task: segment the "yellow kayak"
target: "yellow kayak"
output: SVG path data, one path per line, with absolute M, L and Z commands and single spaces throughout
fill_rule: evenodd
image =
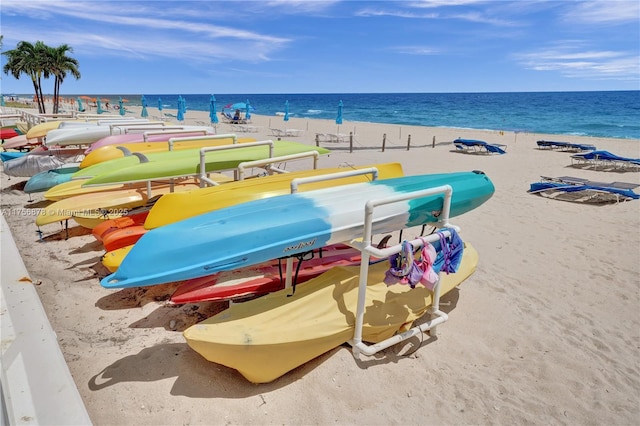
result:
M 168 184 L 152 185 L 151 197 L 148 196 L 146 186 L 78 195 L 57 201 L 42 209 L 36 220 L 36 225 L 40 226 L 78 217 L 77 222 L 82 226 L 91 228 L 105 220 L 120 217 L 126 210 L 144 205 L 149 198 L 169 193 L 173 191 L 178 192 L 198 188 L 200 183 L 195 179 L 187 179 L 178 181 L 172 185 Z M 225 176 L 221 180 L 231 181 L 233 179 Z
M 57 129 L 62 121 L 58 120 L 56 121 L 48 121 L 41 123 L 37 124 L 27 131 L 26 135 L 28 139 L 32 139 L 45 137 L 47 133 L 51 130 Z
M 153 229 L 158 227 L 217 209 L 259 198 L 265 198 L 290 193 L 290 183 L 295 178 L 318 176 L 347 171 L 347 168 L 324 168 L 294 172 L 241 181 L 228 185 L 200 188 L 182 193 L 168 194 L 156 203 L 147 218 L 144 225 L 145 229 Z M 358 175 L 350 177 L 307 184 L 300 186 L 299 191 L 302 192 L 334 186 L 370 181 L 372 175 Z M 378 179 L 386 179 L 404 176 L 401 163 L 385 163 L 354 167 L 354 170 L 374 167 L 378 169 Z
M 53 201 L 57 201 L 78 195 L 105 191 L 109 191 L 128 188 L 146 188 L 146 183 L 128 184 L 116 184 L 97 187 L 81 187 L 85 180 L 81 179 L 61 183 L 51 188 L 44 193 L 44 198 Z
M 266 198 L 285 194 L 290 192 L 290 183 L 295 178 L 306 177 L 348 171 L 348 168 L 327 168 L 323 169 L 315 169 L 232 182 L 223 185 L 196 189 L 182 193 L 166 194 L 158 200 L 150 211 L 143 228 L 151 229 L 211 211 L 257 199 Z M 350 177 L 307 184 L 299 186 L 300 192 L 342 185 L 367 181 L 371 179 L 371 175 L 359 175 Z M 401 163 L 385 163 L 354 167 L 353 169 L 377 168 L 379 180 L 404 176 Z M 103 265 L 112 272 L 116 270 L 132 246 L 128 246 L 107 253 L 102 260 Z
M 91 187 L 84 187 L 83 185 L 88 179 L 76 179 L 56 185 L 44 193 L 45 198 L 52 201 L 57 201 L 79 195 L 126 189 L 146 189 L 146 182 L 140 182 L 124 184 L 116 184 Z M 209 179 L 222 183 L 231 181 L 231 178 L 221 173 L 212 173 Z M 159 179 L 151 181 L 153 185 L 171 184 L 171 179 Z M 176 182 L 179 182 L 179 179 L 172 179 Z
M 228 309 L 185 330 L 184 335 L 188 345 L 207 360 L 235 369 L 252 383 L 268 383 L 299 366 L 347 342 L 354 336 L 358 294 L 360 266 L 337 267 L 297 287 L 295 294 L 291 297 L 291 289 L 284 289 L 254 300 L 238 304 L 232 304 Z M 385 273 L 390 266 L 387 261 L 369 267 L 362 338 L 365 342 L 376 343 L 411 328 L 414 321 L 426 314 L 432 303 L 432 292 L 420 284 L 413 289 L 406 285 L 388 285 L 384 283 Z M 441 295 L 446 294 L 461 283 L 475 271 L 478 261 L 478 252 L 466 242 L 461 265 L 456 273 L 440 274 Z
M 168 139 L 164 141 L 150 142 L 135 142 L 118 145 L 110 145 L 101 147 L 94 150 L 87 154 L 79 166 L 81 169 L 96 164 L 125 156 L 124 151 L 119 148 L 123 147 L 130 152 L 152 153 L 169 151 Z M 173 144 L 172 150 L 179 150 L 223 145 L 232 143 L 232 138 L 227 139 L 213 140 L 179 141 Z M 238 138 L 238 143 L 256 142 L 256 138 Z M 166 137 L 176 137 L 168 135 Z
M 95 124 L 98 118 L 92 119 L 74 119 L 70 118 L 63 120 L 53 120 L 40 123 L 30 128 L 26 133 L 27 139 L 41 138 L 46 137 L 48 132 L 60 128 L 61 123 L 70 123 L 70 125 L 85 123 L 89 125 Z M 126 121 L 128 118 L 116 117 L 110 117 L 106 116 L 100 119 L 106 121 Z

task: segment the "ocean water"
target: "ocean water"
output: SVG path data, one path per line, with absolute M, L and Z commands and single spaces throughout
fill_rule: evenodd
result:
M 343 121 L 390 123 L 395 124 L 513 131 L 631 139 L 640 139 L 640 91 L 605 91 L 599 92 L 536 92 L 514 93 L 397 93 L 339 94 L 215 94 L 217 111 L 229 104 L 248 100 L 255 109 L 254 113 L 269 116 L 283 115 L 286 101 L 288 100 L 290 117 L 336 119 L 339 100 L 343 101 Z M 151 115 L 161 99 L 164 108 L 177 108 L 178 94 L 145 94 Z M 210 94 L 182 95 L 186 99 L 187 115 L 189 110 L 209 111 Z M 140 95 L 121 95 L 135 104 L 140 104 Z M 114 95 L 105 95 L 113 102 Z

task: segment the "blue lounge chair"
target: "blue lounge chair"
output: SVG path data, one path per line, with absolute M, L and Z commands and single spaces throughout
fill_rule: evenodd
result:
M 490 144 L 484 141 L 479 140 L 467 139 L 463 139 L 459 138 L 453 141 L 453 142 L 457 150 L 461 152 L 470 153 L 489 153 L 506 154 L 506 145 L 496 144 Z
M 562 151 L 589 151 L 596 150 L 596 146 L 589 144 L 579 144 L 564 142 L 551 141 L 539 140 L 537 143 L 539 149 L 556 149 Z
M 577 154 L 571 156 L 572 162 L 572 166 L 577 165 L 582 165 L 593 166 L 597 169 L 598 167 L 607 168 L 640 168 L 640 158 L 634 158 L 622 157 L 603 150 L 590 151 L 590 152 Z
M 640 185 L 632 183 L 620 182 L 599 182 L 575 177 L 565 176 L 556 178 L 541 176 L 541 182 L 531 183 L 529 193 L 536 194 L 559 200 L 577 202 L 600 203 L 607 203 L 633 200 L 640 198 L 640 194 L 635 193 L 633 190 Z

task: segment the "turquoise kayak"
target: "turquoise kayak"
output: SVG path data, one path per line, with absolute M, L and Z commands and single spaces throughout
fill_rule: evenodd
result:
M 152 285 L 201 277 L 220 271 L 236 269 L 358 238 L 363 234 L 365 204 L 370 200 L 381 199 L 449 184 L 453 189 L 450 211 L 450 218 L 477 208 L 489 199 L 495 191 L 490 179 L 480 171 L 455 173 L 423 175 L 378 180 L 279 196 L 252 201 L 203 214 L 151 230 L 136 243 L 115 272 L 102 280 L 101 285 L 107 288 L 120 288 Z M 373 234 L 380 234 L 429 223 L 439 223 L 445 196 L 441 193 L 386 205 L 376 210 L 373 219 Z
M 59 184 L 70 181 L 73 174 L 79 170 L 79 166 L 70 166 L 66 167 L 62 167 L 38 173 L 30 178 L 25 185 L 24 190 L 25 193 L 29 193 L 44 192 Z

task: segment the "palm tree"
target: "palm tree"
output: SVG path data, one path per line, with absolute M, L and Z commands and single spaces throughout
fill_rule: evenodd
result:
M 50 47 L 39 41 L 34 44 L 24 41 L 18 43 L 17 48 L 3 53 L 8 58 L 3 70 L 7 74 L 11 73 L 18 80 L 22 74 L 27 74 L 31 79 L 33 84 L 38 108 L 40 113 L 46 113 L 41 81 L 42 77 L 47 78 L 51 75 L 55 76 L 54 89 L 54 106 L 53 112 L 57 114 L 59 107 L 59 96 L 60 86 L 67 74 L 71 73 L 76 79 L 80 78 L 77 60 L 66 55 L 67 52 L 72 52 L 72 48 L 66 44 L 54 48 Z
M 79 64 L 77 60 L 66 55 L 67 52 L 73 52 L 72 48 L 66 44 L 63 44 L 55 48 L 49 47 L 47 51 L 46 68 L 55 78 L 54 84 L 53 107 L 53 114 L 58 113 L 59 107 L 59 96 L 60 86 L 67 74 L 69 73 L 78 80 L 81 76 L 78 67 Z
M 14 49 L 2 53 L 7 56 L 7 62 L 3 68 L 4 73 L 8 75 L 10 73 L 14 78 L 19 79 L 22 74 L 28 75 L 31 79 L 33 84 L 39 111 L 41 113 L 46 113 L 42 94 L 41 81 L 42 76 L 48 77 L 49 71 L 44 68 L 44 59 L 47 51 L 47 47 L 43 42 L 39 41 L 34 44 L 24 41 L 20 41 Z

